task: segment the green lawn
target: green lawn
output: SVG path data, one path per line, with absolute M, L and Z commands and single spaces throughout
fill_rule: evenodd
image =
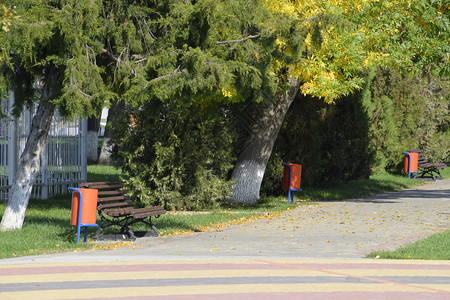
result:
M 437 233 L 417 242 L 409 244 L 393 251 L 379 251 L 371 253 L 366 257 L 371 258 L 394 259 L 414 259 L 437 260 L 450 260 L 450 231 L 448 230 L 441 233 Z
M 70 226 L 71 200 L 70 196 L 60 196 L 47 200 L 31 200 L 27 210 L 27 214 L 23 228 L 18 231 L 0 232 L 0 258 L 69 251 L 77 251 L 85 249 L 95 249 L 98 245 L 90 243 L 86 245 L 82 243 L 76 244 L 76 226 Z M 276 199 L 268 199 L 256 207 L 230 208 L 203 213 L 187 214 L 165 214 L 154 221 L 162 235 L 170 235 L 183 233 L 204 231 L 212 227 L 228 224 L 244 222 L 253 218 L 268 217 L 274 216 L 278 212 L 286 210 L 300 204 L 295 205 Z M 149 229 L 143 225 L 134 224 L 133 229 L 137 231 Z M 3 215 L 6 204 L 0 203 L 0 216 Z M 104 233 L 112 233 L 118 228 L 110 228 Z M 118 247 L 117 243 L 101 247 Z M 91 227 L 89 236 L 93 235 L 95 229 Z
M 317 200 L 341 200 L 366 197 L 372 195 L 389 191 L 395 191 L 423 184 L 423 182 L 419 180 L 409 179 L 403 176 L 394 175 L 387 173 L 378 174 L 372 175 L 370 179 L 363 179 L 340 183 L 324 187 L 316 188 L 304 187 L 300 195 L 302 199 L 314 201 Z M 447 177 L 450 177 L 450 172 L 447 172 Z
M 259 205 L 253 207 L 243 206 L 226 207 L 210 212 L 199 214 L 166 214 L 157 219 L 155 223 L 163 235 L 179 234 L 187 232 L 204 231 L 211 227 L 221 226 L 228 224 L 244 222 L 254 218 L 270 218 L 278 213 L 310 201 L 319 200 L 344 199 L 362 197 L 372 194 L 392 190 L 396 190 L 420 184 L 422 182 L 399 176 L 383 174 L 374 176 L 369 180 L 360 180 L 348 183 L 344 183 L 319 189 L 306 187 L 302 192 L 296 193 L 296 200 L 303 200 L 293 204 L 287 203 L 287 195 L 281 197 L 263 199 Z M 57 196 L 47 200 L 30 200 L 24 225 L 20 231 L 0 232 L 0 258 L 67 251 L 77 251 L 98 248 L 97 244 L 89 243 L 85 245 L 76 243 L 76 226 L 70 226 L 71 196 Z M 442 259 L 438 257 L 449 259 L 448 252 L 441 254 L 433 254 L 437 250 L 442 248 L 441 244 L 450 245 L 450 234 L 447 232 L 435 239 L 428 240 L 423 242 L 428 246 L 436 243 L 436 247 L 413 246 L 418 248 L 415 254 L 410 254 L 409 248 L 401 258 Z M 88 181 L 96 181 L 115 180 L 119 179 L 120 171 L 112 167 L 98 166 L 88 166 Z M 390 253 L 375 253 L 373 257 L 391 258 Z M 0 217 L 3 213 L 6 205 L 3 201 L 0 205 Z M 103 248 L 120 246 L 120 244 L 106 244 Z M 444 172 L 446 178 L 450 177 L 450 168 Z M 138 226 L 134 230 L 145 230 L 146 228 Z M 90 237 L 96 229 L 90 228 Z

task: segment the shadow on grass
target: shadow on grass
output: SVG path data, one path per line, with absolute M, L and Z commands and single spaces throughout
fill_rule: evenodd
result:
M 40 216 L 32 215 L 25 218 L 24 226 L 29 227 L 37 228 L 43 228 L 40 230 L 40 234 L 45 235 L 54 235 L 54 237 L 49 237 L 49 239 L 57 239 L 69 243 L 74 241 L 76 235 L 77 227 L 70 224 L 70 214 L 68 214 L 67 219 L 59 217 L 53 217 L 49 215 L 45 216 Z M 54 228 L 50 230 L 46 230 L 46 226 Z

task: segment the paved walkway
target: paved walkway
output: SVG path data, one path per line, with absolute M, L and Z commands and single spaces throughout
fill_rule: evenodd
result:
M 133 246 L 109 251 L 91 251 L 0 260 L 0 299 L 40 299 L 127 298 L 140 296 L 146 299 L 158 296 L 167 299 L 275 299 L 279 298 L 302 299 L 450 299 L 450 261 L 395 261 L 362 259 L 366 254 L 376 250 L 392 249 L 450 227 L 450 180 L 442 180 L 431 184 L 399 192 L 388 193 L 367 198 L 335 202 L 331 201 L 291 210 L 281 216 L 184 236 L 139 239 Z

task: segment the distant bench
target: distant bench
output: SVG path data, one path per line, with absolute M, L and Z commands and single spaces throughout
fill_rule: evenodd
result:
M 101 233 L 107 228 L 113 226 L 120 226 L 120 234 L 128 234 L 131 239 L 137 239 L 133 231 L 130 227 L 133 224 L 140 222 L 147 224 L 152 229 L 157 237 L 159 234 L 158 230 L 152 222 L 151 217 L 157 218 L 161 215 L 166 213 L 165 209 L 161 207 L 136 208 L 126 195 L 127 191 L 123 189 L 123 184 L 120 182 L 89 182 L 85 183 L 81 183 L 79 187 L 83 188 L 98 189 L 97 210 L 101 219 L 99 228 L 93 238 L 98 239 Z
M 440 172 L 440 170 L 445 168 L 447 165 L 444 163 L 430 163 L 426 157 L 420 149 L 415 149 L 413 150 L 409 150 L 409 152 L 416 153 L 418 153 L 418 163 L 419 173 L 414 177 L 420 177 L 422 178 L 428 175 L 435 181 L 437 174 L 439 178 L 443 178 Z

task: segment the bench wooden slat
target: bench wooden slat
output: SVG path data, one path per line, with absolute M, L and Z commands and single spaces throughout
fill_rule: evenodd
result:
M 98 190 L 97 209 L 101 219 L 101 224 L 94 237 L 94 239 L 99 237 L 99 234 L 105 229 L 111 226 L 120 226 L 122 235 L 124 233 L 128 233 L 131 238 L 136 238 L 129 225 L 138 222 L 142 222 L 150 226 L 157 236 L 159 233 L 151 221 L 151 217 L 157 217 L 162 214 L 166 213 L 165 209 L 159 206 L 155 207 L 139 208 L 134 207 L 132 202 L 127 201 L 130 197 L 126 195 L 127 191 L 123 189 L 124 185 L 120 182 L 106 182 L 89 182 L 80 184 L 80 188 L 89 188 Z M 144 220 L 149 217 L 148 221 Z
M 143 218 L 151 216 L 157 216 L 163 214 L 167 213 L 166 212 L 163 207 L 150 207 L 152 208 L 147 208 L 135 209 L 131 212 L 134 218 Z
M 121 201 L 128 200 L 129 198 L 129 196 L 112 196 L 114 197 L 110 197 L 98 198 L 98 203 L 106 202 Z
M 87 187 L 93 189 L 106 190 L 112 190 L 124 188 L 122 184 L 115 184 L 113 185 L 90 185 Z
M 133 208 L 133 204 L 129 202 L 116 202 L 114 203 L 109 203 L 103 204 L 98 205 L 98 209 L 101 210 L 108 208 L 113 208 L 117 207 L 118 208 L 125 207 L 129 207 Z
M 118 185 L 123 186 L 123 183 L 119 181 L 110 181 L 106 182 L 88 182 L 82 183 L 82 185 L 87 186 L 116 186 Z
M 130 215 L 130 214 L 133 209 L 132 207 L 129 207 L 125 208 L 120 208 L 104 209 L 103 212 L 112 217 L 118 217 Z
M 110 196 L 123 195 L 127 193 L 127 191 L 125 190 L 110 190 L 112 191 L 99 190 L 98 193 L 98 197 Z

